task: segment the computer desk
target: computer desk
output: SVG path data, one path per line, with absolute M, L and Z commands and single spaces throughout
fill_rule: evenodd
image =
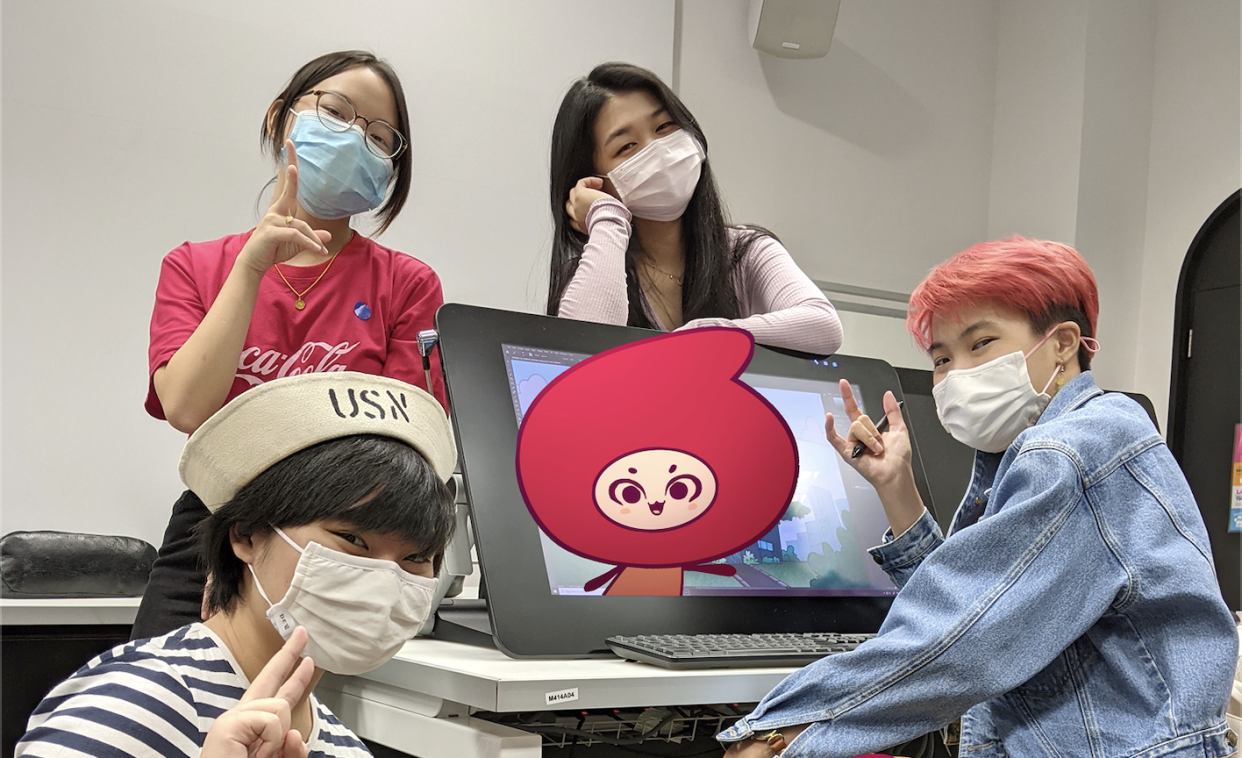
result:
M 0 666 L 4 673 L 0 688 L 0 698 L 4 703 L 0 724 L 0 755 L 11 755 L 17 741 L 25 731 L 27 717 L 49 689 L 96 655 L 127 640 L 140 603 L 140 597 L 123 598 L 60 598 L 50 599 L 0 598 L 0 634 L 3 638 Z
M 349 678 L 325 673 L 314 694 L 361 737 L 419 758 L 538 758 L 541 753 L 542 736 L 471 716 L 475 712 L 517 713 L 757 702 L 796 668 L 715 669 L 698 671 L 674 671 L 615 658 L 589 659 L 514 659 L 493 648 L 425 638 L 409 641 L 393 659 L 375 671 Z M 480 571 L 475 563 L 459 599 L 478 598 Z
M 507 713 L 757 702 L 795 668 L 725 669 L 674 671 L 619 659 L 551 660 L 513 659 L 494 649 L 432 639 L 419 639 L 408 642 L 395 658 L 374 672 L 348 678 L 326 673 L 316 688 L 316 696 L 360 736 L 419 758 L 538 758 L 541 754 L 541 736 L 470 716 L 472 712 L 487 711 Z
M 141 600 L 140 596 L 119 598 L 60 598 L 50 599 L 0 598 L 0 624 L 7 626 L 37 626 L 104 625 L 132 626 Z
M 470 716 L 477 711 L 509 713 L 757 702 L 795 668 L 716 669 L 697 671 L 674 671 L 618 659 L 511 659 L 496 649 L 422 638 L 408 642 L 393 660 L 373 672 L 349 678 L 325 673 L 314 693 L 357 735 L 419 758 L 539 758 L 542 736 Z M 68 625 L 131 625 L 141 598 L 67 598 L 46 600 L 0 599 L 0 619 L 5 626 Z

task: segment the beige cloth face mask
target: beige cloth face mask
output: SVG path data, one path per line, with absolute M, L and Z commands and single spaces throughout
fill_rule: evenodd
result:
M 327 548 L 313 541 L 302 549 L 280 529 L 275 527 L 276 534 L 301 554 L 288 590 L 279 602 L 273 603 L 264 591 L 253 568 L 248 565 L 259 593 L 269 605 L 266 616 L 283 638 L 288 639 L 297 626 L 304 626 L 309 638 L 302 656 L 312 658 L 316 666 L 335 674 L 354 675 L 374 670 L 394 656 L 406 642 L 415 637 L 429 616 L 437 579 L 411 575 L 394 562 L 351 555 Z

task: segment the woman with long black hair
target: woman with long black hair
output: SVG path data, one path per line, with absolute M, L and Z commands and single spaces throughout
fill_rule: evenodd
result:
M 547 312 L 560 317 L 668 331 L 712 325 L 736 326 L 750 331 L 758 342 L 822 355 L 834 353 L 842 342 L 842 326 L 833 305 L 799 268 L 773 233 L 761 228 L 729 226 L 707 155 L 707 142 L 696 120 L 677 96 L 654 73 L 632 64 L 604 63 L 573 84 L 563 100 L 553 127 L 550 186 L 554 231 Z

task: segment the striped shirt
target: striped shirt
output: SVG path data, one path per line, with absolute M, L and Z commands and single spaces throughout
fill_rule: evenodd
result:
M 224 643 L 202 623 L 194 623 L 160 637 L 123 644 L 99 655 L 50 692 L 30 716 L 27 733 L 16 746 L 16 758 L 173 758 L 199 755 L 207 732 L 217 717 L 237 704 L 250 683 Z M 372 756 L 360 740 L 312 695 L 313 738 L 308 741 L 310 758 L 360 758 Z

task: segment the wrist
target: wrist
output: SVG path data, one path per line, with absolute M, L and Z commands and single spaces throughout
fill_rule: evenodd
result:
M 882 502 L 887 505 L 890 501 L 896 504 L 908 499 L 911 494 L 917 496 L 917 488 L 915 484 L 912 469 L 907 466 L 890 477 L 877 481 L 871 481 Z
M 244 246 L 243 249 L 236 259 L 230 273 L 230 277 L 238 277 L 247 282 L 253 282 L 257 289 L 258 283 L 266 273 L 270 266 L 266 266 L 262 264 L 257 264 L 250 259 Z
M 616 220 L 628 225 L 631 220 L 631 214 L 621 201 L 611 195 L 605 193 L 591 201 L 582 223 L 589 233 L 596 220 L 611 213 L 616 215 Z
M 876 490 L 895 535 L 903 531 L 920 518 L 924 509 L 924 505 L 916 485 L 911 471 L 892 480 L 876 485 Z

